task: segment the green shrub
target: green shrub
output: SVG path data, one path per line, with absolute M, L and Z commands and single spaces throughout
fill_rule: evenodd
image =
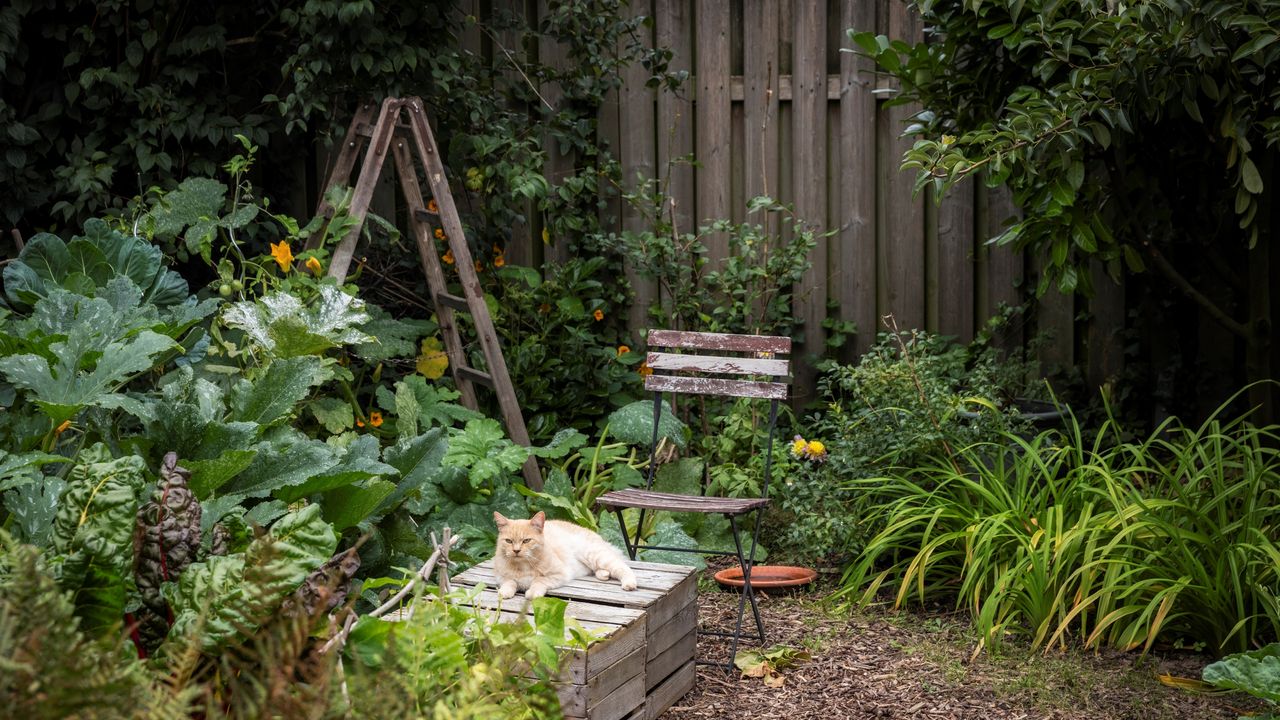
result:
M 1275 639 L 1280 631 L 1280 549 L 1275 530 L 1280 523 L 1280 456 L 1276 426 L 1260 428 L 1214 417 L 1197 429 L 1166 422 L 1145 441 L 1129 442 L 1112 422 L 1089 441 L 1073 417 L 1065 433 L 1051 429 L 1029 439 L 1007 431 L 998 441 L 966 445 L 951 458 L 938 457 L 914 472 L 852 482 L 851 487 L 890 496 L 873 510 L 884 515 L 885 527 L 868 544 L 860 559 L 845 571 L 842 594 L 860 603 L 870 603 L 881 589 L 892 591 L 895 604 L 944 599 L 970 611 L 987 647 L 995 647 L 1008 635 L 1026 636 L 1033 646 L 1065 644 L 1070 637 L 1088 645 L 1147 650 L 1159 637 L 1203 642 L 1216 651 L 1243 649 Z

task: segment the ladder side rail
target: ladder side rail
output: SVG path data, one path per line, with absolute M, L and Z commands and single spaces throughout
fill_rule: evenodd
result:
M 353 255 L 363 227 L 377 182 L 394 134 L 396 121 L 404 102 L 397 98 L 387 98 L 383 103 L 361 166 L 361 173 L 356 185 L 349 214 L 356 221 L 347 235 L 343 237 L 333 253 L 328 274 L 341 284 L 346 279 Z
M 479 409 L 473 382 L 457 371 L 468 365 L 454 314 L 454 310 L 436 301 L 437 294 L 447 291 L 447 282 L 437 254 L 430 225 L 422 219 L 420 213 L 426 213 L 412 157 L 405 140 L 398 138 L 393 143 L 392 154 L 407 209 L 411 229 L 418 247 L 421 263 L 428 286 L 428 292 L 436 311 L 452 373 L 464 407 L 474 410 Z
M 530 440 L 493 324 L 487 308 L 459 217 L 433 135 L 428 124 L 424 107 L 419 98 L 409 98 L 404 103 L 410 114 L 410 125 L 432 194 L 438 205 L 442 225 L 454 257 L 465 296 L 472 311 L 472 317 L 488 366 L 487 370 L 494 382 L 494 387 L 509 435 L 518 444 L 529 446 Z M 542 479 L 535 459 L 531 456 L 524 465 L 523 472 L 527 485 L 534 490 L 542 490 Z

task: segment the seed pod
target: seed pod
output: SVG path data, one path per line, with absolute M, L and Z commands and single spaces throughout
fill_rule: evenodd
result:
M 176 581 L 181 572 L 195 560 L 200 547 L 201 507 L 188 486 L 190 471 L 177 465 L 177 453 L 171 452 L 164 457 L 160 471 L 160 479 L 151 499 L 140 507 L 136 517 L 134 538 L 135 554 L 135 581 L 144 603 L 159 616 L 168 617 L 168 608 L 160 592 L 160 585 L 167 581 Z
M 354 547 L 334 556 L 310 574 L 290 598 L 285 601 L 282 611 L 284 615 L 317 617 L 338 607 L 346 601 L 352 579 L 360 567 L 360 557 Z

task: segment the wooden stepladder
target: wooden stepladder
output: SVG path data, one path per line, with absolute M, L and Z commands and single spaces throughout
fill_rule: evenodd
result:
M 333 252 L 329 274 L 341 283 L 346 278 L 377 182 L 388 153 L 392 154 L 428 288 L 442 332 L 446 353 L 463 405 L 477 410 L 475 384 L 491 388 L 496 394 L 508 434 L 514 442 L 529 446 L 529 437 L 465 236 L 434 136 L 430 128 L 422 101 L 415 97 L 385 99 L 373 124 L 373 102 L 363 103 L 354 117 L 324 189 L 347 185 L 361 147 L 368 142 L 348 213 L 356 222 Z M 469 366 L 456 322 L 458 312 L 471 315 L 487 367 L 484 371 Z M 436 251 L 431 218 L 438 216 L 462 287 L 462 295 L 449 294 L 447 278 Z M 413 150 L 418 155 L 438 213 L 429 212 L 423 198 L 413 159 Z M 527 487 L 541 491 L 542 479 L 535 459 L 529 458 L 522 469 Z M 322 198 L 318 213 L 332 218 L 334 209 Z

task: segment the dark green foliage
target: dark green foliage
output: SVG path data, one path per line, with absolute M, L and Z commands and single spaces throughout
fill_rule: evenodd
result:
M 140 708 L 145 703 L 148 679 L 142 665 L 120 646 L 118 634 L 107 642 L 84 632 L 71 595 L 62 592 L 35 547 L 17 544 L 6 534 L 0 532 L 0 667 L 0 705 L 8 716 L 36 720 L 69 718 L 120 718 L 124 708 Z

